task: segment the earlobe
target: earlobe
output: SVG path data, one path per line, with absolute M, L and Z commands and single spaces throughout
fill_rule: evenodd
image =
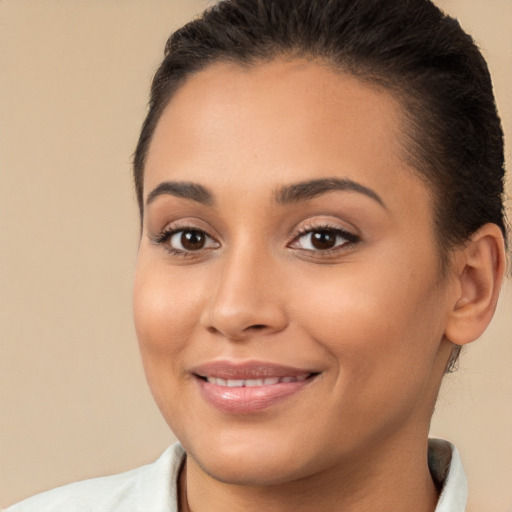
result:
M 463 345 L 475 340 L 483 333 L 490 322 L 495 310 L 505 270 L 506 260 L 503 234 L 496 224 L 486 224 L 473 234 L 468 242 L 458 250 L 455 258 L 457 294 L 445 330 L 446 337 L 453 343 L 457 345 Z

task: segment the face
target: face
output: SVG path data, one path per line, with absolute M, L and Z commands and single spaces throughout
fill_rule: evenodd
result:
M 201 471 L 221 481 L 257 484 L 285 482 L 375 458 L 377 453 L 403 446 L 405 439 L 424 443 L 432 408 L 449 350 L 444 334 L 449 292 L 448 280 L 440 280 L 430 192 L 406 164 L 400 136 L 400 106 L 389 93 L 311 62 L 296 61 L 264 63 L 245 70 L 232 64 L 216 64 L 192 77 L 173 97 L 158 124 L 148 153 L 144 182 L 145 207 L 134 295 L 135 322 L 144 366 L 151 390 L 167 422 Z

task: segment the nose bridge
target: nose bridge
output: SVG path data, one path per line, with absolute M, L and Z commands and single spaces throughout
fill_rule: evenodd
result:
M 279 291 L 279 284 L 276 280 L 277 262 L 270 252 L 252 241 L 248 240 L 235 245 L 221 257 L 219 263 L 219 272 L 203 315 L 202 322 L 207 329 L 233 339 L 242 339 L 256 331 L 269 333 L 279 331 L 286 326 L 286 314 Z

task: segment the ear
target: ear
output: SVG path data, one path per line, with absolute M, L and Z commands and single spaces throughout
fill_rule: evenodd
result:
M 445 329 L 445 336 L 453 343 L 457 345 L 463 345 L 475 340 L 484 332 L 491 320 L 497 304 L 500 289 L 506 266 L 506 258 L 503 235 L 498 226 L 494 224 L 486 224 L 473 234 L 469 241 L 456 251 L 454 261 L 455 297 Z

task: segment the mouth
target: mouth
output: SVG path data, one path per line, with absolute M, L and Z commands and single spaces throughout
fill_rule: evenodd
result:
M 248 362 L 236 363 L 223 361 L 204 364 L 191 372 L 198 384 L 201 396 L 208 404 L 212 405 L 218 410 L 232 414 L 246 414 L 258 412 L 268 408 L 298 393 L 307 387 L 321 372 L 305 369 L 260 362 Z
M 314 375 L 311 373 L 294 377 L 292 376 L 274 377 L 247 379 L 226 379 L 218 377 L 200 377 L 208 383 L 231 388 L 238 387 L 249 387 L 270 386 L 282 383 L 303 382 Z

